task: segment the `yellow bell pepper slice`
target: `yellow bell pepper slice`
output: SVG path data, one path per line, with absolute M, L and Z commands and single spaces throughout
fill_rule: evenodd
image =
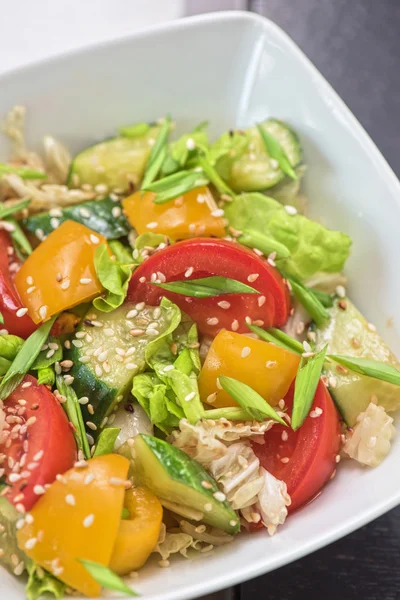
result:
M 144 488 L 134 488 L 126 492 L 124 504 L 130 515 L 129 519 L 121 520 L 110 564 L 110 568 L 119 575 L 125 575 L 143 566 L 157 543 L 161 525 L 163 513 L 162 507 L 157 497 Z
M 28 308 L 28 314 L 36 324 L 46 320 L 53 315 L 81 303 L 89 301 L 100 294 L 103 289 L 101 284 L 96 275 L 94 264 L 94 253 L 99 244 L 105 244 L 106 240 L 103 236 L 80 224 L 73 221 L 65 221 L 44 240 L 32 253 L 22 265 L 15 277 L 15 284 L 24 306 Z
M 275 406 L 286 394 L 296 374 L 300 359 L 296 354 L 266 342 L 248 337 L 242 334 L 221 330 L 213 341 L 199 376 L 199 390 L 202 401 L 211 405 L 216 408 L 237 406 L 236 402 L 225 390 L 219 389 L 217 380 L 220 375 L 225 375 L 236 379 L 250 386 L 262 396 L 270 405 Z
M 93 597 L 100 595 L 101 587 L 91 576 L 77 559 L 84 559 L 108 566 L 120 525 L 120 521 L 125 492 L 124 482 L 128 473 L 129 461 L 122 456 L 111 454 L 88 460 L 86 468 L 72 468 L 52 484 L 37 501 L 24 525 L 17 533 L 18 545 L 30 558 L 71 587 L 88 596 Z
M 122 204 L 126 215 L 130 223 L 136 230 L 140 234 L 151 232 L 165 234 L 173 240 L 179 240 L 201 236 L 208 236 L 222 237 L 226 236 L 224 221 L 218 210 L 214 199 L 208 187 L 202 186 L 166 203 L 158 205 L 152 202 L 156 195 L 150 192 L 145 193 L 138 191 L 124 200 Z

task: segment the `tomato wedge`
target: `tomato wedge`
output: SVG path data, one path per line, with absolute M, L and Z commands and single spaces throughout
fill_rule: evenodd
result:
M 318 386 L 310 413 L 300 428 L 296 431 L 280 425 L 273 426 L 271 430 L 265 433 L 263 445 L 253 443 L 253 449 L 260 461 L 262 466 L 277 478 L 285 482 L 292 500 L 289 510 L 291 512 L 312 500 L 332 475 L 336 467 L 336 459 L 340 446 L 340 433 L 339 418 L 331 396 L 321 381 Z M 285 398 L 285 402 L 291 415 L 294 388 L 293 383 Z M 323 412 L 318 416 L 313 417 L 315 409 L 319 409 Z M 286 457 L 290 460 L 282 462 Z
M 28 315 L 17 316 L 17 311 L 24 308 L 13 281 L 13 276 L 20 266 L 21 262 L 16 254 L 9 234 L 4 230 L 0 230 L 0 312 L 3 316 L 4 322 L 0 327 L 5 329 L 10 333 L 26 339 L 36 328 L 36 326 Z
M 156 306 L 164 295 L 175 303 L 196 322 L 201 333 L 215 336 L 222 328 L 244 333 L 249 331 L 246 325 L 246 316 L 266 327 L 278 327 L 285 324 L 289 314 L 290 304 L 288 291 L 278 271 L 250 250 L 236 243 L 212 238 L 197 238 L 192 240 L 182 241 L 157 252 L 145 261 L 134 273 L 131 279 L 127 297 L 129 301 L 142 302 Z M 258 290 L 260 294 L 231 294 L 206 298 L 197 298 L 180 295 L 150 284 L 151 276 L 164 279 L 168 282 L 179 280 L 188 280 L 206 277 L 214 275 L 222 276 L 240 281 Z
M 1 434 L 0 454 L 7 482 L 10 486 L 7 498 L 17 506 L 21 505 L 25 510 L 30 510 L 40 496 L 42 486 L 54 481 L 57 474 L 61 474 L 73 466 L 77 456 L 75 440 L 64 411 L 54 395 L 43 385 L 38 385 L 37 380 L 28 374 L 24 380 L 7 399 L 4 404 L 7 428 Z

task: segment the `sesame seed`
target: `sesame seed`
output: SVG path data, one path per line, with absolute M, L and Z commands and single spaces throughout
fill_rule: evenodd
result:
M 303 347 L 306 352 L 308 353 L 312 353 L 312 349 L 310 345 L 307 341 L 304 341 L 303 343 Z
M 50 349 L 46 354 L 46 358 L 50 358 L 55 354 L 55 350 L 54 349 Z
M 28 311 L 28 309 L 26 308 L 21 308 L 16 311 L 16 316 L 19 317 L 23 317 Z
M 139 278 L 139 282 L 141 283 L 145 283 L 146 281 L 146 277 L 143 276 Z
M 235 319 L 232 323 L 231 326 L 232 331 L 237 331 L 239 328 L 239 324 L 238 320 Z
M 196 144 L 193 138 L 188 138 L 186 142 L 186 148 L 189 150 L 194 150 L 196 146 Z
M 185 275 L 185 279 L 186 278 L 190 277 L 193 273 L 194 272 L 194 268 L 193 267 L 189 267 L 185 272 L 184 277 Z
M 152 327 L 148 327 L 146 331 L 146 335 L 153 336 L 158 336 L 159 334 L 159 330 Z
M 72 340 L 72 344 L 76 347 L 78 348 L 82 348 L 83 344 L 82 341 L 78 340 L 74 340 L 76 339 Z
M 226 310 L 230 308 L 231 306 L 231 304 L 227 301 L 220 301 L 219 303 L 218 301 L 218 306 L 223 309 Z
M 253 324 L 252 323 L 252 319 L 248 316 L 245 317 L 245 322 L 249 325 Z
M 158 227 L 158 223 L 156 222 L 151 222 L 146 225 L 146 227 L 149 229 L 154 229 Z
M 94 514 L 89 514 L 83 521 L 83 526 L 86 528 L 90 527 L 93 524 L 94 520 Z
M 312 418 L 316 418 L 323 414 L 323 410 L 319 407 L 317 407 L 309 413 L 309 416 Z
M 70 349 L 71 348 L 71 344 L 70 340 L 66 340 L 64 343 L 64 347 L 67 349 Z
M 27 284 L 29 285 L 33 285 L 34 281 L 32 276 L 27 276 L 26 281 Z
M 39 309 L 39 314 L 41 318 L 42 319 L 44 320 L 45 319 L 47 315 L 48 307 L 46 305 L 42 305 Z
M 53 229 L 57 229 L 60 224 L 60 222 L 58 218 L 54 217 L 53 216 L 50 220 L 50 224 Z
M 110 485 L 117 486 L 125 486 L 126 482 L 126 480 L 116 477 L 110 477 L 109 480 Z
M 16 473 L 11 473 L 8 478 L 10 482 L 10 483 L 14 483 L 18 482 L 21 478 L 21 475 L 20 475 Z
M 339 463 L 341 459 L 340 455 L 338 455 L 340 454 L 336 455 L 335 460 L 336 463 Z
M 79 210 L 80 215 L 85 218 L 89 218 L 91 216 L 91 212 L 86 208 L 85 207 L 81 207 Z
M 279 408 L 282 410 L 285 408 L 285 403 L 284 399 L 280 399 L 278 403 Z
M 206 319 L 207 324 L 211 325 L 212 326 L 217 325 L 219 323 L 219 319 L 215 317 L 211 317 Z
M 206 512 L 211 512 L 213 508 L 213 507 L 212 503 L 206 503 L 204 506 L 205 513 Z
M 93 281 L 92 280 L 91 278 L 81 278 L 80 280 L 80 284 L 85 285 L 89 284 Z
M 143 310 L 145 306 L 145 303 L 143 302 L 139 302 L 141 303 L 137 303 L 135 308 L 139 311 Z
M 160 567 L 164 568 L 168 568 L 170 566 L 170 562 L 168 560 L 164 559 L 163 559 L 158 562 L 158 563 Z
M 133 309 L 129 311 L 126 316 L 127 319 L 131 319 L 135 318 L 138 314 L 138 311 L 135 309 Z
M 269 360 L 271 361 L 267 361 L 265 365 L 266 367 L 266 368 L 270 369 L 276 367 L 277 363 L 277 361 L 273 361 Z
M 285 464 L 289 462 L 289 458 L 287 457 L 283 457 L 282 459 L 281 457 L 281 462 Z
M 138 328 L 134 328 L 130 330 L 130 334 L 134 337 L 137 337 L 143 335 L 145 333 L 143 329 Z
M 222 217 L 224 214 L 224 210 L 222 209 L 216 209 L 212 211 L 211 214 L 214 217 Z
M 247 278 L 248 282 L 253 282 L 257 280 L 259 276 L 259 274 L 253 273 L 255 274 L 250 274 Z
M 86 424 L 88 428 L 94 431 L 98 430 L 97 429 L 97 426 L 92 422 L 91 421 L 87 421 Z
M 29 418 L 26 422 L 26 426 L 28 427 L 34 424 L 35 424 L 36 420 L 37 420 L 35 416 L 33 416 Z
M 223 389 L 219 379 L 217 376 L 216 381 L 216 387 L 220 390 L 222 390 Z
M 89 412 L 92 416 L 94 413 L 94 409 L 92 405 L 92 404 L 89 403 L 87 406 L 88 413 Z
M 288 439 L 288 433 L 285 431 L 283 431 L 281 435 L 282 442 L 283 441 L 287 441 Z
M 35 485 L 33 489 L 34 494 L 37 495 L 41 495 L 45 493 L 45 488 L 41 485 Z
M 213 495 L 215 499 L 221 502 L 224 502 L 226 500 L 226 496 L 223 492 L 217 491 L 219 492 L 215 492 Z
M 95 372 L 97 377 L 101 377 L 103 375 L 103 371 L 101 367 L 99 366 L 101 365 L 96 365 L 95 368 Z
M 137 364 L 133 363 L 128 363 L 125 365 L 126 369 L 130 370 L 134 370 L 137 369 Z
M 76 506 L 75 496 L 74 498 L 73 494 L 68 494 L 65 496 L 65 500 L 68 505 L 72 506 Z
M 100 362 L 104 362 L 106 360 L 108 351 L 106 350 L 102 351 L 97 357 L 98 361 Z
M 93 473 L 89 473 L 85 478 L 84 481 L 84 485 L 87 485 L 91 483 L 95 478 Z
M 336 388 L 337 384 L 337 380 L 334 376 L 330 376 L 328 379 L 328 383 L 330 387 L 335 388 Z
M 244 346 L 241 352 L 241 358 L 245 358 L 250 355 L 251 351 L 251 348 L 247 346 Z
M 35 286 L 32 286 L 27 289 L 27 294 L 31 294 L 36 288 Z
M 70 375 L 64 375 L 63 378 L 66 385 L 72 385 L 73 381 L 74 381 L 74 377 Z
M 346 290 L 345 290 L 344 286 L 340 285 L 338 285 L 335 290 L 336 295 L 340 298 L 345 298 L 346 294 Z
M 186 401 L 190 401 L 195 397 L 196 393 L 194 392 L 195 391 L 191 392 L 185 396 L 184 400 Z
M 217 395 L 216 391 L 207 397 L 206 401 L 211 404 L 213 404 L 215 402 Z
M 375 325 L 371 324 L 373 323 L 368 323 L 367 328 L 368 326 L 369 331 L 374 332 L 376 332 L 376 328 Z
M 296 215 L 297 214 L 297 210 L 294 206 L 290 205 L 285 205 L 284 208 L 287 213 L 288 214 L 292 216 Z
M 212 489 L 212 487 L 213 487 L 211 483 L 205 480 L 201 482 L 202 487 L 206 489 Z
M 24 562 L 22 561 L 14 568 L 13 572 L 16 576 L 20 576 L 23 572 L 25 568 Z
M 100 241 L 99 237 L 93 234 L 90 234 L 90 241 L 94 244 L 98 244 Z
M 267 261 L 270 266 L 275 267 L 276 267 L 276 264 L 274 260 L 268 257 Z
M 0 229 L 4 229 L 5 231 L 10 232 L 10 233 L 15 231 L 15 227 L 13 224 L 6 221 L 0 221 Z

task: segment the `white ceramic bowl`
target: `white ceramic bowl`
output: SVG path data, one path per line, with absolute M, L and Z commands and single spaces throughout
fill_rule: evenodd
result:
M 400 184 L 379 151 L 341 100 L 288 36 L 270 21 L 247 13 L 220 13 L 174 22 L 127 38 L 69 54 L 22 69 L 1 78 L 0 114 L 4 114 L 15 103 L 25 104 L 29 110 L 29 141 L 36 146 L 44 133 L 59 136 L 74 151 L 113 134 L 117 126 L 140 120 L 151 120 L 170 111 L 182 130 L 208 118 L 212 123 L 212 132 L 217 133 L 231 126 L 247 126 L 270 115 L 290 121 L 300 135 L 309 168 L 306 185 L 314 217 L 321 217 L 333 228 L 339 228 L 352 236 L 355 245 L 347 269 L 352 297 L 398 352 L 400 279 L 398 275 L 400 204 Z M 400 444 L 397 440 L 390 455 L 378 469 L 369 470 L 350 465 L 341 465 L 338 474 L 316 501 L 290 518 L 272 539 L 266 533 L 241 537 L 233 544 L 218 551 L 210 558 L 191 561 L 175 560 L 170 569 L 161 569 L 156 564 L 146 567 L 135 582 L 135 589 L 150 600 L 184 600 L 226 587 L 275 569 L 323 546 L 367 523 L 400 502 Z M 0 597 L 9 600 L 23 599 L 23 585 L 3 571 L 0 575 Z M 0 141 L 0 157 L 6 157 L 6 146 Z M 388 317 L 393 317 L 393 327 L 385 327 Z

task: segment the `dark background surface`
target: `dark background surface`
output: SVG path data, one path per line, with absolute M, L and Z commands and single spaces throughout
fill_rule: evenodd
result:
M 333 86 L 371 136 L 399 177 L 400 174 L 400 0 L 254 0 L 248 2 L 248 7 L 276 22 L 291 36 Z M 213 600 L 377 600 L 400 600 L 400 506 L 375 521 L 343 539 L 292 564 L 218 595 L 212 596 Z M 219 3 L 215 0 L 215 9 Z

